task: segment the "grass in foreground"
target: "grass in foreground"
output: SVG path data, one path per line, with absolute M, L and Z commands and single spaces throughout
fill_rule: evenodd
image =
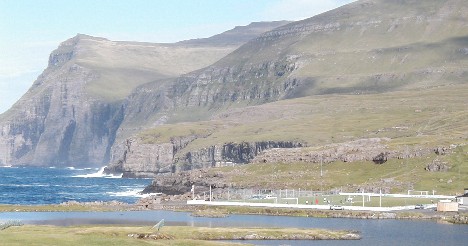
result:
M 250 237 L 280 239 L 304 238 L 313 239 L 338 239 L 343 238 L 356 239 L 357 234 L 347 231 L 332 231 L 317 229 L 283 229 L 273 228 L 269 229 L 253 228 L 212 228 L 171 226 L 163 227 L 160 232 L 156 232 L 149 227 L 103 226 L 62 227 L 50 226 L 29 226 L 11 227 L 0 232 L 0 237 L 2 240 L 2 244 L 14 246 L 17 245 L 67 245 L 71 246 L 78 245 L 131 245 L 135 246 L 142 245 L 239 245 L 236 243 L 226 243 L 212 240 L 218 240 L 249 239 Z M 138 239 L 134 237 L 129 237 L 129 234 L 147 235 L 152 234 L 171 239 L 156 240 L 152 239 Z

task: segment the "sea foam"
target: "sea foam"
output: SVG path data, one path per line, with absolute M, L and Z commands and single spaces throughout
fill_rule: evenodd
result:
M 104 174 L 104 169 L 108 166 L 103 166 L 105 167 L 101 167 L 96 173 L 85 174 L 81 175 L 75 175 L 71 177 L 89 178 L 122 178 L 122 175 L 124 174 L 116 175 L 108 174 Z
M 125 191 L 115 192 L 106 192 L 107 195 L 118 197 L 138 197 L 142 198 L 151 196 L 152 195 L 159 195 L 162 193 L 154 193 L 142 194 L 143 187 L 140 189 L 133 189 Z

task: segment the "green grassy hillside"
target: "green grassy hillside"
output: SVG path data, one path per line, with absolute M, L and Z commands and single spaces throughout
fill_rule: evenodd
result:
M 345 93 L 368 93 L 407 89 L 449 84 L 466 83 L 468 60 L 468 28 L 466 24 L 468 20 L 468 6 L 465 1 L 458 0 L 442 1 L 404 1 L 362 0 L 302 21 L 292 23 L 273 30 L 248 43 L 214 65 L 220 67 L 259 64 L 274 60 L 283 60 L 294 64 L 295 70 L 287 77 L 300 79 L 300 84 L 287 97 L 299 97 L 314 94 Z
M 232 109 L 217 115 L 210 121 L 170 124 L 144 131 L 138 135 L 147 143 L 157 143 L 168 142 L 172 137 L 197 136 L 180 154 L 212 145 L 230 142 L 280 140 L 305 142 L 310 147 L 302 148 L 306 152 L 331 143 L 338 143 L 365 138 L 391 138 L 387 144 L 389 149 L 405 149 L 432 148 L 440 146 L 461 145 L 451 154 L 446 156 L 426 155 L 421 157 L 405 159 L 391 159 L 383 165 L 377 165 L 370 161 L 360 161 L 351 163 L 335 162 L 324 165 L 325 174 L 323 180 L 319 180 L 320 168 L 319 163 L 280 163 L 250 164 L 245 166 L 216 169 L 212 172 L 223 172 L 228 183 L 245 186 L 272 188 L 320 189 L 342 188 L 355 191 L 358 187 L 386 187 L 394 192 L 403 192 L 408 189 L 427 190 L 453 194 L 461 191 L 466 184 L 468 157 L 467 147 L 468 139 L 468 114 L 467 85 L 454 85 L 421 90 L 412 90 L 366 95 L 324 95 L 285 100 L 258 106 Z M 448 162 L 451 168 L 448 172 L 428 172 L 423 169 L 435 158 Z M 392 180 L 385 183 L 381 180 Z
M 360 187 L 369 192 L 373 189 L 380 189 L 394 193 L 405 193 L 409 190 L 428 191 L 430 195 L 434 189 L 435 194 L 461 195 L 466 187 L 466 177 L 468 177 L 468 146 L 463 146 L 456 149 L 454 153 L 447 156 L 441 156 L 432 155 L 404 160 L 392 159 L 381 165 L 362 161 L 350 163 L 338 162 L 324 164 L 322 168 L 323 178 L 320 177 L 320 164 L 299 162 L 293 163 L 258 163 L 235 167 L 214 168 L 208 172 L 213 173 L 222 172 L 225 183 L 241 187 L 252 187 L 264 189 L 282 189 L 323 190 L 328 191 L 333 189 L 345 192 L 356 192 Z M 425 171 L 426 165 L 436 158 L 446 161 L 452 166 L 448 172 L 431 172 Z
M 220 34 L 207 38 L 183 41 L 178 43 L 164 44 L 135 42 L 112 41 L 102 38 L 98 38 L 80 34 L 75 37 L 78 46 L 74 48 L 74 55 L 77 64 L 90 69 L 95 72 L 95 78 L 86 85 L 87 91 L 92 95 L 107 101 L 121 100 L 127 97 L 133 89 L 143 84 L 158 80 L 177 77 L 181 75 L 210 65 L 228 54 L 246 42 L 267 31 L 288 23 L 287 21 L 278 21 L 274 22 L 260 22 L 238 27 Z
M 281 140 L 294 140 L 306 143 L 310 146 L 314 146 L 347 141 L 362 138 L 386 137 L 392 139 L 390 145 L 398 146 L 405 145 L 421 145 L 430 146 L 447 145 L 466 142 L 468 137 L 468 101 L 466 97 L 468 93 L 468 85 L 454 85 L 421 90 L 413 90 L 364 95 L 342 95 L 338 94 L 314 96 L 285 100 L 267 104 L 242 108 L 235 108 L 216 115 L 209 121 L 187 123 L 170 124 L 158 127 L 141 133 L 140 137 L 151 143 L 167 142 L 170 136 L 183 136 L 198 132 L 202 137 L 192 142 L 193 148 L 205 147 L 214 144 L 229 142 Z
M 132 90 L 142 84 L 157 80 L 175 77 L 180 75 L 209 65 L 216 61 L 238 47 L 238 45 L 218 46 L 209 45 L 196 47 L 192 46 L 169 44 L 158 44 L 123 42 L 118 42 L 101 39 L 96 39 L 85 36 L 80 40 L 79 56 L 78 54 L 76 63 L 96 72 L 96 79 L 87 85 L 87 90 L 93 95 L 109 101 L 121 100 L 128 96 Z

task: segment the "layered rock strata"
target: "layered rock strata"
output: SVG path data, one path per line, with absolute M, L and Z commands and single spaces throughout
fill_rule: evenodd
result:
M 197 169 L 226 166 L 230 166 L 248 163 L 263 151 L 272 148 L 292 148 L 304 146 L 299 142 L 276 141 L 229 143 L 215 145 L 200 149 L 187 151 L 183 149 L 189 142 L 191 138 L 189 136 L 187 141 L 180 139 L 173 139 L 171 143 L 151 144 L 144 143 L 141 139 L 129 139 L 125 141 L 124 149 L 119 152 L 121 155 L 104 170 L 108 173 L 123 173 L 123 177 L 153 177 L 159 174 L 165 174 Z

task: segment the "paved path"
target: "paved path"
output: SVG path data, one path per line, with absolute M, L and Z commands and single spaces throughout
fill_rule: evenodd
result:
M 258 203 L 236 202 L 210 201 L 197 200 L 188 200 L 186 204 L 193 205 L 201 205 L 224 206 L 239 206 L 260 207 L 283 208 L 313 209 L 329 210 L 331 206 L 327 205 L 315 205 L 293 204 L 286 204 L 264 203 Z M 414 205 L 410 206 L 386 207 L 372 207 L 350 206 L 342 206 L 344 210 L 365 211 L 383 211 L 381 212 L 390 211 L 394 211 L 407 210 L 414 209 Z

